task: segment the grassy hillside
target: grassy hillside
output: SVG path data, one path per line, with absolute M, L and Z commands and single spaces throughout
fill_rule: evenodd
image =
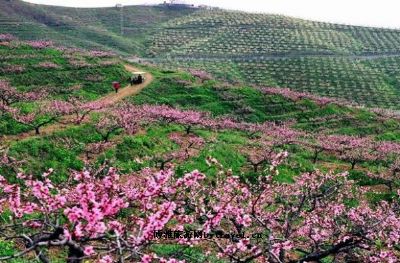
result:
M 319 133 L 358 136 L 371 136 L 377 140 L 400 141 L 399 120 L 391 120 L 369 111 L 333 104 L 319 105 L 312 100 L 302 99 L 295 101 L 280 95 L 265 94 L 253 87 L 239 84 L 233 85 L 213 80 L 203 81 L 185 72 L 179 71 L 167 71 L 151 67 L 143 68 L 152 73 L 155 79 L 149 86 L 136 96 L 128 98 L 127 101 L 135 104 L 166 105 L 178 108 L 196 110 L 210 113 L 212 118 L 227 117 L 243 122 L 262 123 L 267 121 L 279 123 L 289 123 L 294 128 L 316 137 Z M 49 96 L 44 100 L 65 99 L 75 96 L 85 101 L 98 98 L 110 92 L 110 82 L 116 79 L 125 79 L 128 75 L 119 64 L 101 65 L 105 61 L 110 61 L 110 58 L 90 58 L 84 51 L 70 53 L 52 48 L 35 49 L 27 45 L 22 44 L 15 48 L 4 46 L 0 48 L 0 52 L 6 55 L 1 63 L 4 69 L 16 65 L 23 68 L 22 72 L 3 72 L 0 79 L 8 81 L 21 92 L 39 92 L 47 89 Z M 96 118 L 94 122 L 78 125 L 45 137 L 35 137 L 11 143 L 10 151 L 18 159 L 26 158 L 30 160 L 25 168 L 33 171 L 48 167 L 50 163 L 62 171 L 76 167 L 76 161 L 71 162 L 70 158 L 76 159 L 85 152 L 85 145 L 102 140 L 94 128 Z M 100 154 L 99 161 L 103 158 L 112 159 L 116 166 L 129 170 L 148 165 L 158 165 L 154 159 L 140 165 L 132 160 L 143 157 L 142 148 L 150 148 L 148 154 L 159 152 L 174 146 L 168 143 L 168 135 L 172 132 L 178 132 L 184 129 L 179 125 L 163 123 L 147 128 L 149 133 L 127 138 L 119 130 L 111 135 L 116 148 L 104 156 Z M 217 147 L 222 159 L 234 154 L 236 147 L 251 146 L 253 135 L 244 133 L 212 131 L 200 127 L 194 131 L 207 141 L 207 151 Z M 16 123 L 6 114 L 2 114 L 0 121 L 1 134 L 19 134 L 29 128 Z M 226 162 L 241 162 L 226 165 L 246 169 L 245 155 L 240 154 L 235 158 L 227 158 Z M 84 60 L 87 64 L 84 68 L 71 65 L 71 58 Z M 207 140 L 215 136 L 223 138 L 229 142 L 226 148 L 217 141 Z M 26 102 L 13 105 L 13 107 L 29 109 L 34 103 Z M 58 68 L 45 69 L 39 65 L 44 62 L 53 62 Z M 39 162 L 37 158 L 42 158 L 41 152 L 47 154 L 50 162 Z M 190 161 L 193 167 L 204 159 L 196 157 Z M 302 166 L 309 167 L 313 165 L 306 157 Z M 376 165 L 365 162 L 367 167 Z M 64 151 L 64 146 L 73 148 Z M 337 162 L 329 156 L 330 162 Z M 64 153 L 69 161 L 65 162 Z M 140 148 L 136 143 L 143 144 Z M 229 143 L 235 143 L 235 148 Z M 96 77 L 96 81 L 91 80 Z
M 73 8 L 49 6 L 32 4 L 18 0 L 16 1 L 0 1 L 0 32 L 13 34 L 22 39 L 50 39 L 60 44 L 90 48 L 97 48 L 110 49 L 127 54 L 142 54 L 145 47 L 147 37 L 157 31 L 159 24 L 174 18 L 186 15 L 192 13 L 191 9 L 174 9 L 158 7 L 134 6 L 124 7 L 122 13 L 119 8 L 98 8 L 94 9 L 86 8 Z M 120 28 L 121 14 L 123 14 L 124 27 L 122 36 Z
M 85 122 L 72 124 L 48 134 L 18 137 L 26 131 L 27 127 L 16 124 L 8 110 L 0 114 L 0 135 L 14 134 L 5 141 L 0 136 L 0 154 L 8 153 L 12 165 L 0 165 L 0 174 L 9 180 L 18 181 L 16 173 L 22 171 L 39 179 L 42 172 L 53 167 L 54 171 L 49 177 L 55 185 L 69 185 L 68 176 L 70 170 L 80 170 L 85 168 L 96 171 L 101 167 L 114 167 L 124 173 L 137 173 L 145 167 L 155 170 L 167 164 L 174 168 L 177 178 L 194 169 L 206 174 L 209 180 L 213 180 L 220 170 L 207 161 L 214 157 L 224 169 L 232 168 L 232 173 L 239 176 L 245 182 L 254 182 L 263 177 L 271 165 L 267 162 L 262 162 L 255 168 L 251 158 L 254 154 L 269 150 L 273 153 L 288 150 L 289 158 L 279 166 L 279 172 L 273 177 L 276 182 L 293 182 L 299 174 L 317 169 L 341 171 L 350 170 L 349 178 L 354 179 L 358 187 L 363 187 L 369 201 L 392 200 L 396 198 L 396 188 L 386 187 L 387 181 L 372 175 L 389 173 L 395 153 L 390 151 L 384 158 L 374 159 L 359 158 L 353 168 L 350 162 L 333 151 L 327 150 L 321 151 L 316 159 L 314 149 L 307 144 L 320 137 L 327 138 L 331 135 L 350 135 L 358 139 L 370 138 L 374 145 L 388 144 L 400 147 L 400 120 L 363 109 L 353 108 L 336 103 L 319 104 L 314 100 L 307 98 L 293 99 L 285 96 L 264 93 L 253 87 L 241 84 L 233 85 L 212 79 L 206 80 L 178 70 L 163 70 L 157 67 L 141 66 L 144 71 L 151 72 L 155 80 L 136 96 L 127 98 L 122 108 L 127 110 L 132 104 L 165 105 L 179 109 L 202 111 L 209 113 L 211 119 L 226 117 L 238 123 L 259 124 L 269 121 L 268 126 L 273 127 L 273 123 L 281 127 L 288 127 L 301 134 L 295 142 L 273 145 L 270 150 L 268 144 L 276 139 L 258 132 L 226 128 L 212 128 L 195 124 L 189 132 L 182 123 L 160 119 L 154 122 L 145 122 L 132 134 L 121 128 L 112 129 L 106 143 L 100 131 L 108 122 L 98 122 L 104 116 L 108 116 L 115 108 L 90 114 Z M 53 47 L 35 48 L 24 42 L 14 42 L 0 47 L 2 73 L 0 79 L 7 81 L 21 92 L 33 91 L 38 92 L 46 87 L 55 87 L 44 100 L 48 101 L 76 96 L 86 102 L 104 96 L 109 90 L 111 80 L 125 78 L 127 74 L 119 63 L 110 63 L 111 57 L 95 57 L 87 51 L 66 50 Z M 226 262 L 216 259 L 215 254 L 207 255 L 203 247 L 163 243 L 150 246 L 145 252 L 155 252 L 165 257 L 174 257 L 191 262 Z M 0 257 L 14 255 L 20 248 L 21 244 L 0 238 Z M 46 252 L 51 262 L 64 262 L 68 249 L 64 247 L 59 249 L 49 248 Z M 12 262 L 39 262 L 33 253 L 29 253 Z M 0 215 L 1 225 L 10 224 L 7 207 Z M 135 213 L 130 210 L 124 210 L 117 215 L 120 220 L 125 220 Z M 16 109 L 29 108 L 32 104 L 23 102 L 10 105 Z M 397 188 L 399 181 L 390 174 L 389 179 Z M 29 228 L 24 227 L 21 232 L 30 235 Z M 68 90 L 68 87 L 77 85 L 79 89 Z
M 164 6 L 127 6 L 122 10 L 115 7 L 109 8 L 73 8 L 46 6 L 30 4 L 18 1 L 1 1 L 0 6 L 0 32 L 12 33 L 23 39 L 51 39 L 61 44 L 93 48 L 111 49 L 127 56 L 138 56 L 169 68 L 198 68 L 213 73 L 215 77 L 233 82 L 238 81 L 266 86 L 287 87 L 299 91 L 306 91 L 325 96 L 341 98 L 371 107 L 380 107 L 399 109 L 400 87 L 398 76 L 400 49 L 400 30 L 362 27 L 316 22 L 276 15 L 256 14 L 218 10 L 210 10 L 183 8 L 175 8 Z M 121 12 L 123 16 L 123 31 L 121 35 Z
M 240 81 L 246 83 L 262 86 L 277 87 L 287 87 L 297 91 L 305 91 L 324 96 L 339 98 L 370 107 L 378 107 L 400 109 L 398 103 L 400 96 L 399 69 L 400 57 L 394 57 L 370 59 L 354 59 L 346 57 L 314 57 L 283 58 L 268 60 L 269 59 L 235 60 L 196 60 L 180 61 L 168 60 L 161 63 L 166 68 L 196 68 L 210 72 L 217 78 L 232 82 Z
M 56 100 L 66 100 L 73 97 L 79 98 L 82 101 L 92 101 L 112 91 L 110 82 L 118 80 L 124 85 L 130 75 L 115 56 L 106 52 L 102 52 L 95 56 L 88 51 L 52 47 L 44 48 L 38 48 L 30 46 L 28 42 L 20 42 L 16 41 L 9 45 L 0 45 L 0 80 L 6 82 L 11 87 L 21 93 L 29 93 L 36 94 L 45 93 L 46 95 L 43 99 L 47 100 L 51 99 Z M 0 114 L 0 135 L 12 134 L 16 134 L 29 129 L 26 125 L 18 124 L 6 115 Z M 21 108 L 28 111 L 36 106 L 36 102 L 32 101 L 25 101 L 17 104 Z
M 151 50 L 156 54 L 161 54 L 206 57 L 220 56 L 224 57 L 237 56 L 253 56 L 287 54 L 369 54 L 373 53 L 382 54 L 399 52 L 400 34 L 399 30 L 360 27 L 309 21 L 282 16 L 213 10 L 201 10 L 190 15 L 175 19 L 164 24 L 163 29 L 160 33 L 154 36 L 154 42 Z
M 213 73 L 215 77 L 233 82 L 238 81 L 260 85 L 279 87 L 287 87 L 299 91 L 306 91 L 321 95 L 340 98 L 371 107 L 383 107 L 399 109 L 398 102 L 400 93 L 400 86 L 398 79 L 400 30 L 361 27 L 315 22 L 281 16 L 222 11 L 200 11 L 188 16 L 178 18 L 166 23 L 162 32 L 154 36 L 153 45 L 150 50 L 153 60 L 168 67 L 198 68 Z
M 400 51 L 400 31 L 387 29 L 362 27 L 316 22 L 275 15 L 254 14 L 219 10 L 208 10 L 166 6 L 126 6 L 121 9 L 116 7 L 104 8 L 74 8 L 50 6 L 31 4 L 19 0 L 15 1 L 1 1 L 0 6 L 0 31 L 13 33 L 22 38 L 37 38 L 44 37 L 72 44 L 75 40 L 77 45 L 99 45 L 112 48 L 132 54 L 137 53 L 144 55 L 163 56 L 223 57 L 254 56 L 288 54 L 341 54 L 345 55 L 364 54 L 395 54 Z M 123 31 L 121 35 L 121 13 L 123 17 Z
M 145 67 L 145 71 L 150 71 L 154 77 L 154 81 L 139 94 L 126 100 L 138 104 L 168 105 L 174 107 L 209 112 L 213 118 L 222 117 L 228 117 L 240 121 L 252 123 L 262 123 L 268 121 L 280 123 L 285 122 L 290 123 L 293 128 L 315 135 L 320 133 L 350 135 L 355 136 L 371 136 L 379 140 L 400 141 L 400 135 L 398 131 L 399 124 L 397 120 L 386 119 L 379 115 L 363 109 L 359 109 L 333 104 L 319 105 L 312 100 L 302 99 L 295 101 L 280 95 L 265 94 L 253 87 L 239 84 L 233 85 L 215 80 L 202 81 L 185 72 L 177 71 L 167 71 L 151 67 Z M 51 47 L 39 49 L 21 43 L 14 47 L 4 46 L 0 47 L 2 71 L 0 80 L 6 80 L 20 92 L 39 92 L 45 89 L 48 95 L 44 100 L 65 100 L 72 97 L 76 97 L 84 101 L 97 99 L 111 91 L 110 86 L 110 81 L 125 79 L 129 75 L 118 62 L 111 57 L 91 57 L 88 52 L 82 51 L 64 50 Z M 93 123 L 80 126 L 58 133 L 63 136 L 72 137 L 57 143 L 67 143 L 69 146 L 71 141 L 77 141 L 79 146 L 76 154 L 82 154 L 85 144 L 101 139 L 94 130 Z M 2 114 L 0 120 L 0 134 L 18 134 L 25 131 L 29 128 L 16 123 L 6 114 Z M 27 139 L 26 147 L 33 146 L 32 142 L 48 143 L 48 138 L 38 138 Z M 22 102 L 11 106 L 29 110 L 35 102 Z M 73 168 L 61 158 L 58 163 L 66 168 Z M 249 138 L 237 140 L 239 144 L 252 139 L 251 135 L 241 135 Z M 19 149 L 24 148 L 24 140 L 13 145 Z M 155 125 L 154 132 L 158 133 L 157 128 L 164 130 L 164 123 L 161 128 Z M 117 144 L 123 139 L 116 132 Z M 45 68 L 43 63 L 52 64 L 52 68 Z M 49 137 L 58 140 L 56 134 Z M 173 130 L 182 128 L 173 125 Z M 93 135 L 82 136 L 85 132 Z M 209 134 L 204 130 L 201 134 Z M 164 142 L 157 140 L 156 144 Z M 79 66 L 75 65 L 80 60 Z

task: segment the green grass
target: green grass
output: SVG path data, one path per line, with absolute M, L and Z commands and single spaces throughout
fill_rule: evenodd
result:
M 346 107 L 330 104 L 321 108 L 311 101 L 305 100 L 296 103 L 279 95 L 265 95 L 253 88 L 239 85 L 225 87 L 221 83 L 213 81 L 200 83 L 194 79 L 188 79 L 186 73 L 175 71 L 163 73 L 163 70 L 149 69 L 156 76 L 156 80 L 135 97 L 128 100 L 138 104 L 163 104 L 186 109 L 193 109 L 210 112 L 214 117 L 221 116 L 230 116 L 241 121 L 254 122 L 296 120 L 295 127 L 308 132 L 316 132 L 324 130 L 330 133 L 353 135 L 379 135 L 377 139 L 391 136 L 394 141 L 397 137 L 399 124 L 396 120 L 379 121 L 376 115 L 366 110 Z M 331 118 L 331 121 L 320 121 L 324 117 Z
M 230 85 L 214 80 L 202 83 L 197 79 L 184 72 L 144 66 L 144 70 L 151 72 L 155 78 L 154 82 L 137 95 L 126 100 L 139 104 L 165 104 L 175 107 L 205 111 L 209 112 L 213 117 L 229 116 L 238 120 L 256 123 L 267 121 L 281 122 L 294 120 L 296 129 L 315 135 L 323 131 L 330 134 L 371 135 L 377 140 L 400 141 L 399 121 L 394 119 L 382 121 L 373 113 L 366 110 L 334 105 L 319 107 L 313 101 L 305 100 L 294 102 L 279 95 L 264 95 L 255 88 L 240 84 Z M 21 171 L 38 177 L 49 168 L 53 168 L 54 172 L 51 176 L 55 183 L 65 182 L 70 170 L 80 170 L 84 168 L 85 147 L 92 143 L 101 142 L 101 136 L 96 133 L 94 126 L 99 113 L 92 114 L 92 122 L 77 126 L 73 126 L 49 135 L 11 141 L 9 145 L 9 154 L 16 159 L 24 161 L 20 166 Z M 179 125 L 162 123 L 155 123 L 143 126 L 137 134 L 128 136 L 120 130 L 112 134 L 110 139 L 113 145 L 99 154 L 92 157 L 90 165 L 97 167 L 105 163 L 116 168 L 122 173 L 134 173 L 146 167 L 159 168 L 161 156 L 178 150 L 180 146 L 168 139 L 171 133 L 185 134 L 185 128 Z M 217 159 L 222 166 L 223 170 L 232 169 L 233 174 L 254 183 L 270 166 L 266 164 L 254 173 L 244 152 L 254 145 L 254 140 L 259 135 L 229 130 L 211 130 L 193 126 L 192 133 L 204 139 L 205 144 L 197 149 L 194 155 L 185 160 L 172 160 L 178 177 L 195 169 L 206 174 L 211 181 L 220 170 L 207 164 L 206 158 L 210 156 Z M 293 183 L 299 174 L 317 169 L 327 172 L 331 166 L 338 172 L 348 169 L 349 164 L 339 160 L 329 153 L 320 154 L 317 164 L 312 164 L 312 152 L 298 145 L 291 145 L 283 148 L 289 152 L 289 159 L 279 166 L 279 174 L 273 178 L 282 183 Z M 213 258 L 206 258 L 201 250 L 175 245 L 157 245 L 151 249 L 166 257 L 173 255 L 193 263 L 195 258 L 202 262 L 219 262 Z M 69 84 L 80 82 L 88 72 L 84 70 L 70 69 L 65 76 L 60 72 L 50 76 L 32 67 L 36 64 L 29 59 L 24 62 L 34 81 L 49 81 L 56 84 L 60 76 Z M 350 172 L 349 176 L 362 186 L 380 185 L 382 181 L 369 178 L 365 171 L 376 173 L 383 171 L 387 163 L 379 162 L 365 162 L 356 165 L 356 170 Z M 119 64 L 114 67 L 100 67 L 95 74 L 104 74 L 107 80 L 92 92 L 85 82 L 82 90 L 89 89 L 87 99 L 97 98 L 103 94 L 107 93 L 108 81 L 117 76 L 126 74 Z M 26 127 L 13 122 L 6 114 L 0 117 L 0 133 L 16 134 L 26 131 Z M 20 90 L 28 90 L 34 87 L 25 84 L 15 74 L 6 76 Z M 394 194 L 389 192 L 384 194 L 371 194 L 367 197 L 373 202 L 392 199 Z M 15 181 L 16 170 L 6 167 L 0 167 L 0 174 Z M 42 50 L 46 56 L 50 55 L 63 66 L 67 67 L 60 53 L 49 50 Z M 13 253 L 15 245 L 0 240 L 0 251 L 4 253 Z M 35 108 L 36 103 L 18 103 L 14 105 L 27 113 Z M 24 47 L 12 51 L 18 54 L 35 53 L 32 49 Z M 60 99 L 71 94 L 59 92 L 50 97 Z M 126 216 L 133 211 L 125 210 L 120 216 Z M 321 117 L 330 117 L 331 121 L 320 120 Z M 41 80 L 42 76 L 46 76 L 51 79 Z
M 161 24 L 171 19 L 187 15 L 193 12 L 191 9 L 172 9 L 160 7 L 136 6 L 125 6 L 122 12 L 124 17 L 124 26 L 123 35 L 121 35 L 120 22 L 120 18 L 121 10 L 115 7 L 107 8 L 89 8 L 81 9 L 30 4 L 19 0 L 9 2 L 4 2 L 0 3 L 0 21 L 7 21 L 7 23 L 0 23 L 0 32 L 6 32 L 11 33 L 23 39 L 50 39 L 62 45 L 77 46 L 85 48 L 108 49 L 118 51 L 127 54 L 144 52 L 149 42 L 148 36 L 157 31 Z
M 110 60 L 110 58 L 93 58 L 87 57 L 84 53 L 76 52 L 72 55 L 77 59 L 90 64 L 90 67 L 81 68 L 78 70 L 68 62 L 69 55 L 60 51 L 50 48 L 39 50 L 23 45 L 13 48 L 0 46 L 0 54 L 7 56 L 4 60 L 0 60 L 0 66 L 12 65 L 16 65 L 24 67 L 23 73 L 3 72 L 0 77 L 9 81 L 12 86 L 22 91 L 39 91 L 42 89 L 48 89 L 54 97 L 66 98 L 72 95 L 80 95 L 89 100 L 95 99 L 111 91 L 111 82 L 116 80 L 121 81 L 123 85 L 127 84 L 127 80 L 130 75 L 123 67 L 123 65 L 117 62 L 117 64 L 105 66 L 100 64 L 104 61 Z M 46 69 L 38 66 L 39 62 L 52 62 L 58 65 L 60 68 L 52 69 Z M 93 75 L 99 77 L 100 81 L 92 81 L 87 78 Z M 78 85 L 82 85 L 81 89 L 71 91 L 69 88 Z M 20 58 L 27 55 L 31 55 L 34 57 Z
M 128 77 L 130 77 L 130 73 L 125 70 L 121 62 L 113 58 L 97 58 L 89 57 L 83 52 L 78 51 L 70 54 L 52 48 L 36 49 L 23 44 L 14 47 L 0 46 L 0 68 L 15 65 L 23 67 L 24 71 L 20 73 L 12 72 L 4 72 L 0 71 L 0 79 L 8 81 L 12 87 L 16 88 L 20 92 L 40 92 L 44 90 L 48 94 L 44 99 L 66 100 L 71 97 L 78 97 L 82 100 L 89 101 L 97 99 L 113 91 L 110 84 L 114 81 L 120 81 L 123 86 L 127 84 Z M 6 114 L 0 114 L 0 134 L 11 135 L 29 131 L 29 127 L 15 122 Z M 86 67 L 78 69 L 69 63 L 70 56 L 90 64 L 90 67 Z M 51 62 L 57 64 L 59 68 L 46 69 L 38 66 L 39 62 Z M 12 106 L 20 108 L 25 112 L 30 112 L 29 108 L 35 104 L 29 103 L 18 103 Z M 116 60 L 116 64 L 110 65 L 102 65 L 101 63 L 112 60 Z M 92 80 L 93 75 L 98 80 Z
M 18 142 L 12 145 L 10 149 L 10 154 L 20 160 L 24 160 L 27 164 L 24 164 L 25 172 L 29 174 L 33 174 L 39 176 L 41 172 L 46 171 L 51 168 L 55 169 L 56 173 L 52 177 L 52 179 L 59 182 L 66 179 L 69 173 L 69 169 L 78 170 L 83 169 L 83 162 L 77 159 L 77 152 L 73 150 L 65 148 L 50 141 L 46 138 L 40 139 L 31 139 Z
M 154 58 L 155 62 L 170 68 L 189 67 L 203 69 L 214 74 L 216 78 L 229 81 L 290 88 L 299 91 L 306 91 L 321 95 L 344 99 L 370 107 L 384 107 L 399 110 L 400 88 L 399 70 L 400 56 L 400 30 L 364 27 L 316 22 L 277 15 L 257 14 L 220 10 L 209 10 L 182 8 L 170 8 L 163 6 L 125 6 L 122 12 L 117 8 L 87 8 L 83 9 L 37 5 L 16 1 L 0 3 L 0 23 L 0 33 L 12 33 L 23 39 L 51 39 L 63 45 L 114 50 L 126 56 L 138 56 L 150 59 Z M 216 107 L 200 94 L 194 94 L 192 98 L 203 102 L 209 107 Z M 91 94 L 100 87 L 95 86 L 83 89 Z M 123 32 L 121 35 L 120 20 L 121 12 L 124 16 Z M 75 79 L 81 77 L 66 71 L 66 75 Z M 50 76 L 46 72 L 46 77 L 36 83 L 43 83 Z M 34 76 L 26 73 L 25 80 Z M 49 54 L 40 53 L 42 57 Z M 60 64 L 64 61 L 54 60 Z M 39 61 L 39 57 L 31 62 Z

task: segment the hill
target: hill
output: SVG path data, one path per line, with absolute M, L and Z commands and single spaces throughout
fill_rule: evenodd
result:
M 0 32 L 5 33 L 10 33 L 22 39 L 36 40 L 46 39 L 54 41 L 62 45 L 76 46 L 87 48 L 98 48 L 115 50 L 124 54 L 142 54 L 145 49 L 148 36 L 158 31 L 159 24 L 174 18 L 189 14 L 194 11 L 189 8 L 169 8 L 153 6 L 125 6 L 122 10 L 116 7 L 110 8 L 74 8 L 39 5 L 29 3 L 18 0 L 16 1 L 0 1 Z M 121 13 L 123 16 L 123 35 L 121 35 Z
M 290 88 L 297 91 L 305 91 L 325 96 L 340 98 L 370 107 L 379 107 L 399 109 L 400 87 L 399 77 L 400 30 L 373 28 L 316 22 L 276 15 L 258 14 L 220 10 L 210 10 L 165 6 L 127 6 L 122 8 L 72 8 L 36 5 L 18 1 L 1 1 L 0 6 L 0 31 L 14 34 L 23 39 L 50 39 L 65 45 L 115 50 L 125 56 L 136 56 L 167 68 L 198 68 L 212 73 L 214 77 L 232 82 L 241 82 L 259 85 Z M 121 32 L 121 13 L 123 15 Z
M 346 54 L 350 55 L 361 54 L 395 54 L 399 53 L 400 31 L 380 28 L 373 28 L 317 22 L 277 15 L 259 14 L 221 10 L 199 10 L 192 14 L 171 20 L 163 24 L 160 34 L 154 35 L 154 42 L 150 52 L 159 55 L 202 57 L 210 58 L 217 57 L 229 58 L 234 57 L 240 57 L 287 54 L 303 55 Z
M 61 41 L 65 44 L 72 44 L 72 39 L 78 44 L 91 43 L 115 48 L 125 52 L 157 57 L 174 56 L 209 58 L 231 58 L 268 56 L 281 54 L 304 55 L 327 55 L 331 54 L 360 55 L 399 54 L 400 30 L 373 28 L 317 22 L 276 15 L 256 14 L 215 9 L 191 8 L 179 5 L 133 6 L 102 8 L 75 8 L 40 5 L 17 1 L 1 1 L 0 6 L 0 31 L 16 34 L 20 38 L 47 38 Z
M 398 76 L 400 31 L 378 28 L 369 28 L 309 21 L 282 16 L 223 11 L 212 11 L 202 10 L 188 16 L 178 18 L 164 24 L 162 32 L 153 36 L 153 44 L 149 50 L 154 58 L 149 60 L 169 67 L 196 68 L 213 73 L 215 77 L 233 82 L 238 81 L 260 85 L 278 87 L 286 87 L 299 91 L 305 91 L 324 96 L 341 98 L 370 107 L 382 107 L 399 109 L 398 103 L 400 88 Z
M 340 254 L 366 260 L 390 251 L 391 259 L 399 258 L 395 245 L 399 219 L 398 210 L 400 139 L 400 118 L 391 112 L 350 107 L 338 100 L 276 88 L 259 88 L 241 84 L 234 85 L 216 80 L 205 72 L 195 71 L 164 70 L 157 67 L 127 64 L 109 52 L 64 48 L 45 41 L 19 41 L 3 34 L 0 49 L 1 59 L 0 98 L 0 194 L 0 259 L 15 262 L 62 262 L 76 258 L 75 262 L 94 261 L 110 263 L 122 257 L 128 262 L 151 262 L 156 252 L 159 262 L 178 262 L 174 258 L 188 262 L 225 262 L 236 256 L 243 262 L 258 256 L 262 261 L 279 246 L 286 242 L 277 262 L 304 262 L 311 258 L 332 262 L 336 260 L 332 247 L 341 246 Z M 267 238 L 272 230 L 274 238 L 264 245 L 259 239 L 251 237 L 251 244 L 266 248 L 262 257 L 252 249 L 231 252 L 232 245 L 250 241 L 222 240 L 218 245 L 206 238 L 192 243 L 153 239 L 154 231 L 177 225 L 184 230 L 212 227 L 213 231 L 257 233 Z M 110 96 L 118 95 L 110 87 L 110 81 L 121 80 L 124 85 L 129 74 L 126 70 L 135 66 L 146 72 L 145 88 L 138 94 L 130 93 L 124 100 L 105 103 Z M 219 213 L 221 207 L 228 207 L 216 225 L 208 225 Z M 30 132 L 55 125 L 59 128 L 36 134 Z M 352 236 L 361 245 L 357 247 L 342 238 Z M 204 200 L 203 208 L 212 211 L 210 216 L 196 206 Z M 310 225 L 321 235 L 308 236 Z M 359 232 L 368 233 L 368 239 L 357 239 Z M 295 216 L 297 220 L 291 229 L 287 228 Z M 315 255 L 315 243 L 322 252 Z M 230 248 L 221 254 L 219 247 Z

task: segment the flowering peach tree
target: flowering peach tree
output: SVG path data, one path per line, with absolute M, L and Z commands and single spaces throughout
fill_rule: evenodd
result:
M 400 224 L 398 195 L 390 202 L 383 201 L 373 205 L 367 202 L 364 191 L 348 179 L 347 173 L 334 174 L 316 171 L 298 175 L 292 184 L 278 182 L 273 178 L 278 172 L 277 166 L 286 158 L 286 153 L 276 155 L 269 168 L 253 183 L 234 175 L 230 170 L 224 170 L 217 160 L 208 163 L 219 167 L 218 177 L 210 178 L 198 171 L 192 171 L 178 178 L 172 170 L 152 170 L 147 168 L 136 174 L 120 175 L 116 169 L 94 171 L 72 172 L 70 180 L 64 184 L 56 185 L 49 179 L 52 169 L 37 178 L 21 173 L 17 173 L 17 182 L 12 183 L 0 176 L 0 212 L 9 216 L 7 223 L 0 225 L 0 234 L 3 239 L 20 241 L 19 251 L 12 255 L 0 258 L 4 260 L 35 254 L 43 262 L 50 262 L 46 250 L 56 247 L 67 249 L 67 262 L 83 262 L 84 258 L 103 262 L 184 262 L 177 259 L 160 257 L 151 250 L 151 245 L 172 243 L 202 248 L 204 254 L 233 262 L 317 262 L 331 256 L 339 262 L 397 262 L 400 258 L 398 250 L 400 238 Z
M 0 80 L 0 103 L 7 106 L 11 106 L 13 104 L 18 102 L 31 101 L 35 101 L 43 98 L 47 96 L 47 93 L 42 91 L 38 92 L 19 92 L 16 88 L 11 86 L 11 85 L 8 81 L 4 80 Z

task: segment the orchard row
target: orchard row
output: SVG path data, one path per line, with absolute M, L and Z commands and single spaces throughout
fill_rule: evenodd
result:
M 171 20 L 163 26 L 163 30 L 153 36 L 150 54 L 167 55 L 223 55 L 227 56 L 238 54 L 257 55 L 266 54 L 304 53 L 327 54 L 375 54 L 396 53 L 400 51 L 398 47 L 400 43 L 400 32 L 396 30 L 369 28 L 315 22 L 280 16 L 221 11 L 199 11 L 187 16 Z
M 242 82 L 264 86 L 287 88 L 302 92 L 308 92 L 322 96 L 341 99 L 370 107 L 377 107 L 398 109 L 398 100 L 400 95 L 399 68 L 400 59 L 396 57 L 387 58 L 359 60 L 344 58 L 324 58 L 313 57 L 309 58 L 266 59 L 235 61 L 226 60 L 217 61 L 196 59 L 190 60 L 166 60 L 159 63 L 168 67 L 172 65 L 184 68 L 196 68 L 211 73 L 214 77 L 232 82 Z

